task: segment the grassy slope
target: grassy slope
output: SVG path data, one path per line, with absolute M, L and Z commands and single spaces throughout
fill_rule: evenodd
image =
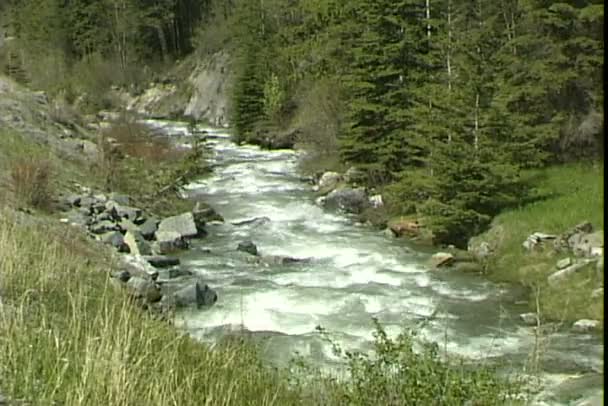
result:
M 522 245 L 527 236 L 534 232 L 541 232 L 559 234 L 584 221 L 590 221 L 596 230 L 602 230 L 604 226 L 604 215 L 603 164 L 580 163 L 553 167 L 541 170 L 530 171 L 526 175 L 544 199 L 525 205 L 518 209 L 505 212 L 496 217 L 493 223 L 493 230 L 479 238 L 492 240 L 498 243 L 494 259 L 489 265 L 490 275 L 495 280 L 521 283 L 532 288 L 531 304 L 535 305 L 536 299 L 534 293 L 540 289 L 540 305 L 542 313 L 550 319 L 568 321 L 583 318 L 597 319 L 603 321 L 603 298 L 591 299 L 591 292 L 599 286 L 603 286 L 603 276 L 591 270 L 579 273 L 565 283 L 555 287 L 549 287 L 546 282 L 546 276 L 556 271 L 555 264 L 557 260 L 566 256 L 565 254 L 556 256 L 550 248 L 540 253 L 530 254 L 525 252 Z M 493 234 L 498 228 L 503 228 L 500 233 Z

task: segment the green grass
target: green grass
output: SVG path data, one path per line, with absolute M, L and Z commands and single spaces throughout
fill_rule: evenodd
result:
M 560 234 L 584 221 L 590 221 L 595 230 L 602 230 L 604 226 L 604 216 L 603 163 L 577 163 L 526 172 L 524 176 L 535 188 L 540 199 L 516 209 L 503 212 L 495 218 L 491 230 L 478 238 L 491 241 L 496 245 L 496 252 L 488 265 L 490 277 L 494 280 L 519 283 L 532 288 L 533 292 L 540 290 L 540 306 L 542 314 L 549 319 L 568 322 L 582 318 L 598 319 L 603 323 L 603 298 L 591 299 L 591 292 L 599 286 L 603 286 L 603 275 L 599 275 L 593 270 L 582 271 L 566 282 L 551 288 L 546 282 L 547 276 L 556 271 L 555 264 L 558 259 L 564 258 L 568 254 L 557 254 L 550 248 L 534 253 L 527 253 L 521 245 L 527 236 L 535 232 Z M 533 293 L 530 300 L 531 305 L 535 305 L 536 300 Z

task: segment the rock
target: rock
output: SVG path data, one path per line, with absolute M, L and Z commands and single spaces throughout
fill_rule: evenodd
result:
M 147 261 L 153 266 L 157 268 L 164 268 L 179 265 L 180 263 L 179 258 L 175 258 L 161 255 L 154 256 L 147 255 L 142 257 Z
M 588 221 L 584 221 L 584 222 L 578 224 L 574 227 L 574 231 L 584 233 L 592 233 L 593 229 L 593 228 L 592 224 Z
M 347 183 L 351 184 L 356 183 L 360 183 L 364 181 L 366 176 L 364 172 L 354 167 L 350 167 L 345 173 L 343 177 L 343 180 Z
M 286 256 L 277 256 L 274 255 L 270 256 L 265 256 L 260 258 L 259 263 L 262 263 L 266 265 L 286 265 L 300 263 L 305 263 L 310 262 L 310 258 L 298 258 Z
M 366 194 L 363 188 L 343 188 L 334 190 L 327 195 L 322 203 L 325 208 L 334 209 L 339 209 L 349 213 L 359 214 L 369 207 L 369 202 Z
M 130 200 L 129 196 L 121 194 L 114 193 L 110 193 L 108 199 L 109 200 L 113 201 L 120 205 L 128 206 L 130 204 Z
M 600 322 L 596 320 L 584 319 L 582 319 L 575 322 L 572 327 L 575 332 L 584 333 L 586 333 L 595 330 L 600 326 Z
M 558 261 L 556 265 L 557 270 L 561 270 L 570 266 L 571 264 L 572 266 L 572 262 L 571 258 L 568 257 Z
M 125 252 L 129 251 L 129 247 L 125 244 L 123 235 L 117 231 L 113 231 L 102 235 L 100 240 L 105 244 L 110 245 L 116 249 L 120 252 Z
M 198 236 L 204 231 L 197 228 L 193 213 L 185 213 L 180 215 L 166 218 L 160 222 L 157 233 L 176 233 L 182 238 L 190 238 Z
M 203 229 L 204 225 L 208 223 L 216 221 L 219 222 L 224 222 L 224 219 L 216 210 L 209 206 L 200 202 L 197 202 L 192 212 L 194 219 L 196 225 L 199 230 Z
M 184 287 L 169 295 L 164 295 L 163 300 L 177 307 L 186 307 L 191 305 L 195 305 L 198 307 L 213 305 L 217 300 L 217 293 L 206 285 L 199 281 L 197 281 Z
M 369 202 L 372 208 L 376 209 L 380 208 L 384 206 L 382 195 L 378 194 L 370 197 L 369 198 Z
M 438 252 L 431 257 L 431 264 L 434 268 L 438 268 L 442 267 L 449 266 L 454 263 L 454 255 L 450 253 L 442 252 Z
M 113 204 L 113 212 L 114 216 L 118 219 L 127 219 L 134 222 L 142 215 L 142 210 L 138 208 L 117 204 Z M 107 209 L 107 204 L 106 207 Z
M 329 171 L 329 172 L 322 173 L 324 174 L 320 177 L 318 184 L 319 188 L 323 189 L 324 188 L 328 188 L 332 189 L 335 188 L 342 179 L 342 176 L 338 173 Z
M 389 228 L 394 234 L 395 236 L 400 237 L 405 235 L 411 237 L 415 236 L 419 234 L 421 228 L 421 224 L 416 220 L 401 220 L 397 221 L 392 221 L 388 223 Z
M 161 284 L 170 280 L 186 276 L 191 276 L 193 275 L 191 271 L 179 268 L 174 268 L 168 269 L 159 270 L 159 274 L 157 282 Z
M 575 255 L 588 257 L 595 256 L 603 256 L 603 230 L 592 233 L 579 233 L 575 234 L 568 239 L 568 243 L 570 247 Z
M 161 298 L 161 294 L 160 290 L 153 281 L 149 280 L 139 277 L 131 277 L 126 283 L 127 288 L 130 294 L 135 298 L 139 299 L 143 299 L 147 302 L 152 303 L 159 301 Z
M 122 218 L 118 224 L 118 227 L 125 233 L 129 231 L 136 233 L 142 234 L 140 228 L 134 223 L 126 218 Z
M 396 235 L 391 229 L 387 227 L 387 228 L 382 231 L 382 232 L 385 236 L 389 238 L 393 238 L 397 236 Z
M 567 278 L 570 275 L 579 271 L 592 262 L 593 261 L 587 260 L 582 260 L 573 264 L 568 267 L 558 271 L 550 275 L 547 280 L 549 284 L 553 286 Z
M 148 218 L 143 223 L 138 226 L 139 230 L 144 238 L 147 240 L 150 240 L 154 238 L 154 235 L 158 228 L 158 220 L 154 218 Z
M 94 224 L 89 227 L 89 230 L 94 234 L 104 234 L 109 232 L 114 231 L 118 228 L 116 224 L 110 221 L 106 220 L 105 220 L 98 223 Z
M 60 220 L 65 223 L 76 226 L 85 227 L 89 224 L 91 220 L 90 217 L 77 210 L 72 210 L 66 214 L 66 217 Z
M 520 320 L 525 324 L 529 326 L 535 326 L 538 324 L 537 321 L 537 314 L 532 312 L 528 313 L 523 313 L 519 315 Z
M 121 282 L 125 283 L 131 278 L 131 274 L 127 271 L 123 270 L 124 271 L 113 272 L 111 275 L 111 277 Z
M 237 251 L 240 251 L 248 253 L 252 255 L 257 256 L 258 254 L 258 250 L 256 245 L 251 241 L 243 241 L 239 243 L 237 247 Z
M 237 226 L 251 225 L 255 227 L 260 226 L 261 226 L 270 222 L 272 220 L 269 218 L 264 216 L 262 217 L 256 217 L 252 219 L 245 220 L 233 222 L 231 222 L 232 225 Z
M 104 211 L 105 212 L 100 213 L 97 215 L 95 217 L 94 221 L 98 223 L 104 221 L 112 221 L 112 217 L 109 213 Z
M 75 195 L 73 194 L 66 197 L 65 200 L 67 203 L 68 204 L 73 207 L 78 206 L 80 205 L 81 197 L 80 195 Z
M 148 244 L 140 233 L 132 231 L 127 231 L 124 238 L 124 242 L 129 248 L 131 254 L 143 256 L 152 254 L 150 245 Z
M 154 245 L 155 249 L 154 250 L 156 254 L 164 255 L 188 248 L 188 243 L 179 233 L 171 231 L 156 231 L 155 236 L 157 241 Z
M 93 206 L 97 203 L 98 203 L 96 199 L 94 197 L 90 196 L 81 196 L 78 206 L 84 208 L 91 210 Z
M 530 251 L 534 249 L 541 244 L 549 240 L 554 240 L 558 237 L 555 235 L 547 234 L 539 232 L 536 232 L 527 237 L 527 238 L 522 244 L 526 250 Z

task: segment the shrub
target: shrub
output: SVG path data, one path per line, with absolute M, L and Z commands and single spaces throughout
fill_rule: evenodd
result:
M 42 208 L 48 207 L 51 197 L 51 176 L 52 172 L 50 160 L 44 159 L 38 159 L 34 157 L 18 158 L 12 163 L 10 171 L 11 182 L 16 199 L 21 203 L 31 207 Z

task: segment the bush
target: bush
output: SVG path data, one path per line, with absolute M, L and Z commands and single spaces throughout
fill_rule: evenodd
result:
M 26 157 L 15 160 L 12 164 L 10 171 L 10 176 L 13 189 L 16 198 L 20 203 L 37 208 L 48 208 L 51 198 L 51 177 L 52 171 L 50 161 L 45 159 L 38 159 L 34 157 Z
M 378 320 L 374 319 L 375 329 L 374 354 L 345 351 L 333 342 L 322 328 L 318 329 L 333 346 L 335 354 L 345 362 L 347 371 L 344 379 L 339 381 L 328 376 L 321 378 L 320 372 L 310 368 L 302 359 L 296 360 L 293 364 L 298 372 L 309 376 L 314 382 L 312 386 L 323 399 L 317 399 L 318 403 L 358 406 L 377 405 L 503 405 L 522 389 L 518 382 L 500 378 L 492 368 L 477 365 L 473 368 L 465 364 L 463 360 L 441 358 L 437 343 L 423 344 L 421 350 L 415 350 L 415 330 L 406 330 L 394 339 L 389 338 Z

